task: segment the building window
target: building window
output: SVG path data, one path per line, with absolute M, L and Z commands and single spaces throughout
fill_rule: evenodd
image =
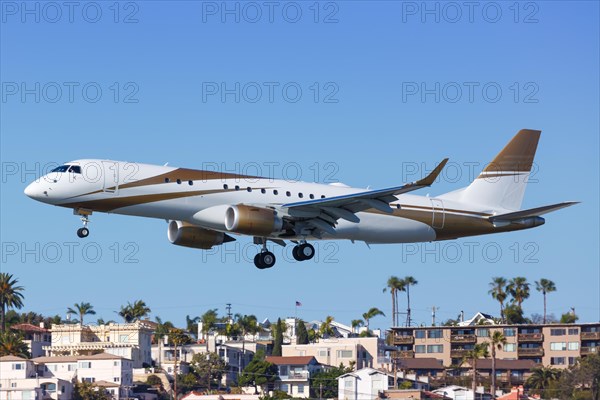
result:
M 516 351 L 516 344 L 514 343 L 507 343 L 505 344 L 504 345 L 504 349 L 502 349 L 506 352 L 512 352 Z
M 300 394 L 304 394 L 304 384 L 298 384 L 298 393 Z
M 489 337 L 489 329 L 487 328 L 479 328 L 477 329 L 476 330 L 476 335 L 479 337 Z
M 280 390 L 286 393 L 289 393 L 289 388 L 288 384 L 281 384 L 280 386 Z
M 516 334 L 515 329 L 513 328 L 504 328 L 503 332 L 505 337 L 514 337 Z
M 289 375 L 288 374 L 288 366 L 280 366 L 280 375 L 285 376 Z
M 17 383 L 15 382 L 11 382 L 11 386 L 12 388 L 16 388 L 17 387 Z
M 16 363 L 12 365 L 12 369 L 15 370 L 20 370 L 24 369 L 24 364 L 20 363 Z
M 443 345 L 427 345 L 427 353 L 442 353 L 443 351 Z
M 431 329 L 433 330 L 428 330 L 427 335 L 428 333 L 428 338 L 430 338 L 439 339 L 443 337 L 441 329 Z
M 416 330 L 415 333 L 415 338 L 422 339 L 424 339 L 426 336 L 426 331 L 424 330 Z
M 337 357 L 340 358 L 352 358 L 353 356 L 353 351 L 351 350 L 338 350 L 337 353 Z
M 425 353 L 426 351 L 426 346 L 424 345 L 415 345 L 414 350 L 415 348 L 415 353 Z
M 319 356 L 321 357 L 325 357 L 329 356 L 329 352 L 328 349 L 320 349 L 319 352 Z
M 87 368 L 91 368 L 91 362 L 79 362 L 79 368 L 85 369 Z
M 568 345 L 568 350 L 579 350 L 579 342 L 569 342 Z
M 550 345 L 550 349 L 553 351 L 562 351 L 566 350 L 567 346 L 566 342 L 551 342 Z
M 114 377 L 113 380 L 115 382 L 119 382 L 120 380 L 120 378 L 118 377 Z
M 551 336 L 562 336 L 566 334 L 566 329 L 562 328 L 561 329 L 557 328 L 553 329 L 552 328 L 550 332 Z
M 92 383 L 95 382 L 95 378 L 93 377 L 89 378 L 82 378 L 82 382 Z
M 353 378 L 347 378 L 346 380 L 345 378 L 344 387 L 347 388 L 352 388 L 353 386 Z
M 568 361 L 570 366 L 573 365 L 575 365 L 577 361 L 577 357 L 568 357 Z
M 577 328 L 569 328 L 568 330 L 568 334 L 571 335 L 578 335 L 579 333 L 579 329 Z
M 551 357 L 551 365 L 565 365 L 566 362 L 565 357 Z
M 119 342 L 124 343 L 129 342 L 129 340 L 128 335 L 119 335 Z
M 69 372 L 70 371 L 75 371 L 77 368 L 77 364 L 69 364 L 67 368 Z

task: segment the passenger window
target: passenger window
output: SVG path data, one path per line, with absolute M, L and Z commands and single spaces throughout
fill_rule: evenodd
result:
M 321 199 L 324 199 L 325 197 L 325 195 L 321 195 Z
M 236 191 L 240 189 L 239 185 L 236 185 L 235 188 Z
M 228 189 L 228 185 L 226 184 L 224 184 L 223 187 L 226 191 Z
M 191 187 L 193 185 L 193 181 L 191 180 L 189 180 L 188 183 Z
M 263 194 L 267 193 L 266 192 L 266 191 L 263 187 L 261 190 L 262 195 Z
M 178 179 L 176 180 L 177 184 L 181 184 L 181 179 Z
M 314 194 L 310 194 L 309 197 L 310 199 L 314 199 Z
M 278 195 L 278 190 L 273 190 L 273 194 L 276 195 Z
M 169 183 L 170 181 L 171 180 L 167 177 L 166 179 L 165 177 L 165 183 Z
M 287 191 L 286 192 L 286 196 L 289 197 L 291 196 L 291 192 Z
M 303 198 L 303 194 L 301 193 L 299 193 L 298 196 L 299 198 Z
M 252 188 L 251 187 L 247 187 L 247 191 L 250 192 L 252 192 Z

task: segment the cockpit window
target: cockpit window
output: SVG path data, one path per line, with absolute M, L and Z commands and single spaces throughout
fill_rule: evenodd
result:
M 75 173 L 77 174 L 81 174 L 81 167 L 79 166 L 74 165 L 70 167 L 69 172 Z
M 67 172 L 70 166 L 68 165 L 62 165 L 52 170 L 51 172 Z

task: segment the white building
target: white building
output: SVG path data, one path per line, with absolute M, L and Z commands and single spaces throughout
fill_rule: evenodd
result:
M 393 377 L 390 377 L 387 373 L 370 368 L 365 368 L 343 375 L 338 378 L 338 399 L 345 400 L 365 400 L 378 399 L 380 392 L 386 390 L 393 385 Z
M 300 357 L 268 356 L 265 360 L 277 366 L 279 379 L 275 384 L 275 389 L 282 391 L 294 397 L 305 398 L 310 398 L 310 379 L 313 374 L 321 370 L 322 367 L 313 356 L 308 356 Z
M 40 376 L 36 371 L 36 367 L 32 360 L 25 359 L 20 357 L 10 356 L 4 356 L 0 358 L 0 400 L 69 400 L 72 396 L 72 383 L 68 381 L 53 377 L 46 377 Z
M 45 355 L 44 346 L 49 346 L 51 343 L 51 335 L 50 330 L 46 329 L 43 322 L 38 326 L 27 323 L 17 324 L 10 326 L 11 330 L 19 332 L 23 335 L 23 340 L 28 346 L 32 358 Z
M 472 390 L 468 388 L 460 386 L 455 385 L 451 385 L 432 391 L 434 393 L 446 396 L 454 400 L 474 400 Z M 485 393 L 483 387 L 478 387 L 476 391 L 477 394 L 476 399 L 479 400 L 491 400 L 491 394 Z
M 104 352 L 132 360 L 134 368 L 140 368 L 151 365 L 151 338 L 153 331 L 151 326 L 143 322 L 138 321 L 134 323 L 124 324 L 111 323 L 106 325 L 92 326 L 73 324 L 53 325 L 51 331 L 52 336 L 50 345 L 42 348 L 51 356 L 76 356 Z

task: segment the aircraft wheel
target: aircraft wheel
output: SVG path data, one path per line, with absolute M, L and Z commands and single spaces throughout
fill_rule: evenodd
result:
M 275 255 L 271 252 L 267 251 L 259 254 L 260 259 L 261 263 L 263 266 L 263 268 L 270 268 L 274 266 L 276 261 Z
M 80 227 L 77 231 L 77 234 L 79 238 L 84 238 L 88 236 L 89 234 L 89 229 L 85 227 L 81 228 Z
M 261 253 L 257 253 L 254 258 L 254 262 L 255 266 L 259 269 L 263 269 L 266 267 L 262 264 L 262 260 Z
M 313 258 L 315 254 L 315 250 L 313 246 L 309 243 L 305 243 L 298 246 L 297 254 L 300 256 L 302 260 L 309 260 Z

